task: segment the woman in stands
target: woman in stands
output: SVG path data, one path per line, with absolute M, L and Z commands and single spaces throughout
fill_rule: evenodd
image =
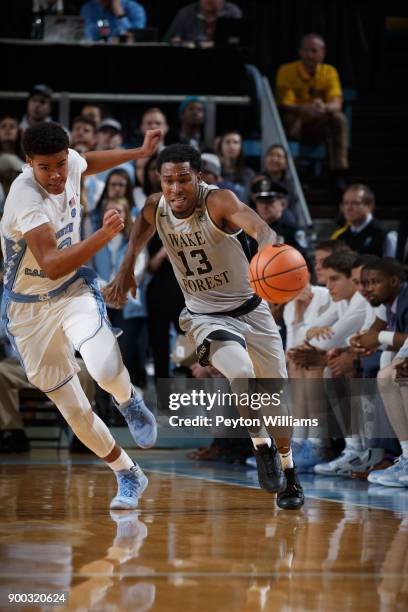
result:
M 224 134 L 219 139 L 217 149 L 217 153 L 220 158 L 222 166 L 222 178 L 226 181 L 233 183 L 237 183 L 245 188 L 245 202 L 249 202 L 250 185 L 255 173 L 252 169 L 246 166 L 243 151 L 243 147 L 241 134 L 235 130 Z

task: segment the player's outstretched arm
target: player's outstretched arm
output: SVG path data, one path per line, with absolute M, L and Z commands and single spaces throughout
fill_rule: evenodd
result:
M 83 156 L 86 160 L 88 165 L 86 171 L 82 174 L 89 175 L 96 174 L 117 166 L 123 163 L 134 160 L 149 157 L 156 151 L 158 144 L 162 136 L 161 130 L 157 129 L 155 130 L 148 130 L 145 135 L 144 142 L 140 148 L 130 149 L 117 149 L 98 151 L 90 151 L 83 154 Z
M 153 235 L 156 229 L 155 218 L 157 205 L 162 194 L 153 194 L 147 198 L 144 207 L 134 223 L 129 240 L 129 245 L 124 259 L 116 277 L 102 290 L 105 302 L 115 307 L 122 307 L 126 302 L 129 289 L 135 298 L 137 288 L 134 273 L 135 264 L 137 256 L 142 250 Z
M 207 199 L 207 205 L 210 216 L 215 223 L 225 231 L 235 231 L 240 228 L 257 241 L 259 249 L 271 244 L 275 244 L 277 235 L 253 210 L 243 203 L 229 190 L 213 190 Z
M 59 250 L 55 236 L 55 232 L 50 223 L 43 224 L 24 234 L 24 238 L 40 267 L 50 279 L 57 280 L 75 271 L 89 260 L 115 236 L 123 230 L 124 225 L 117 211 L 111 210 L 105 213 L 102 227 L 87 239 L 74 245 Z

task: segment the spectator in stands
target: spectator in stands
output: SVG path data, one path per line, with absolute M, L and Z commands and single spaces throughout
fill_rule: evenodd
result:
M 217 152 L 221 160 L 222 168 L 222 175 L 225 180 L 231 183 L 236 183 L 245 188 L 245 197 L 244 202 L 249 202 L 249 197 L 251 182 L 256 173 L 253 170 L 245 165 L 242 141 L 242 137 L 240 133 L 236 131 L 232 131 L 224 134 L 220 137 L 217 147 Z
M 20 124 L 20 129 L 23 131 L 29 127 L 31 127 L 44 121 L 48 122 L 52 120 L 50 113 L 51 113 L 52 97 L 53 93 L 50 87 L 44 84 L 36 84 L 31 90 L 27 102 L 27 110 Z
M 5 199 L 15 178 L 19 175 L 23 167 L 23 163 L 20 158 L 13 154 L 4 153 L 0 155 L 0 212 L 2 215 Z
M 361 184 L 353 184 L 347 188 L 343 195 L 340 208 L 347 224 L 343 231 L 336 232 L 336 240 L 340 240 L 354 250 L 360 254 L 372 254 L 380 256 L 394 257 L 396 253 L 397 239 L 397 235 L 395 231 L 387 231 L 378 220 L 373 217 L 373 213 L 375 205 L 375 197 L 373 192 L 368 186 Z
M 185 305 L 183 296 L 176 279 L 166 251 L 156 231 L 148 245 L 149 259 L 148 270 L 152 276 L 147 288 L 147 302 L 148 316 L 149 338 L 154 362 L 155 380 L 159 378 L 170 378 L 170 355 L 171 351 L 170 342 L 172 326 L 178 334 L 182 332 L 179 326 L 179 316 Z
M 287 204 L 288 193 L 286 189 L 277 183 L 275 183 L 268 178 L 262 178 L 252 185 L 252 192 L 255 203 L 255 209 L 258 215 L 277 233 L 278 237 L 281 241 L 297 248 L 299 251 L 304 253 L 307 245 L 305 242 L 304 233 L 300 234 L 300 230 L 295 223 L 283 218 L 283 214 Z M 249 239 L 251 254 L 254 254 L 257 250 L 257 243 L 251 236 Z
M 0 118 L 0 155 L 4 153 L 15 155 L 22 161 L 23 161 L 25 157 L 21 145 L 21 138 L 18 119 L 10 115 L 5 115 Z
M 162 134 L 161 140 L 158 146 L 158 152 L 160 152 L 165 145 L 165 141 L 169 128 L 166 115 L 164 113 L 159 107 L 150 107 L 143 113 L 139 128 L 139 134 L 138 134 L 136 146 L 139 146 L 139 139 L 142 143 L 147 130 L 152 129 L 160 129 Z M 144 169 L 148 159 L 138 160 L 136 167 L 136 173 L 138 181 L 142 185 L 144 178 Z
M 342 112 L 343 95 L 339 77 L 337 71 L 333 66 L 323 63 L 326 51 L 325 42 L 321 36 L 313 32 L 304 36 L 301 40 L 299 54 L 300 60 L 283 65 L 278 69 L 276 83 L 277 101 L 280 108 L 285 129 L 289 138 L 306 142 L 326 142 L 328 147 L 330 167 L 334 178 L 344 181 L 344 174 L 348 167 L 348 126 L 346 117 Z
M 85 116 L 79 115 L 73 119 L 71 126 L 71 133 L 70 135 L 71 147 L 79 153 L 82 153 L 93 150 L 96 146 L 97 140 L 97 131 L 95 122 L 91 119 Z
M 272 144 L 266 152 L 264 160 L 264 174 L 270 177 L 274 182 L 283 186 L 288 192 L 288 203 L 287 210 L 293 213 L 295 220 L 298 218 L 298 209 L 299 203 L 295 191 L 293 183 L 288 173 L 288 156 L 287 152 L 283 146 L 278 144 Z
M 80 14 L 85 20 L 85 35 L 86 39 L 95 41 L 117 39 L 131 30 L 145 28 L 146 24 L 146 16 L 144 7 L 139 3 L 134 0 L 88 0 L 81 8 Z M 99 27 L 102 21 L 103 27 Z
M 97 149 L 102 150 L 109 150 L 122 148 L 123 142 L 123 130 L 120 122 L 113 118 L 105 118 L 100 124 L 97 131 Z M 131 162 L 127 162 L 117 167 L 122 168 L 128 173 L 133 185 L 135 181 L 135 165 Z M 98 174 L 98 178 L 103 181 L 106 181 L 109 171 L 106 171 Z
M 95 206 L 93 211 L 91 211 L 91 216 L 94 232 L 102 226 L 103 212 L 106 207 L 109 200 L 120 198 L 125 198 L 131 211 L 135 207 L 133 196 L 131 179 L 127 171 L 120 167 L 119 167 L 109 171 L 106 181 L 105 186 Z
M 156 166 L 157 154 L 148 159 L 144 167 L 143 175 L 141 183 L 141 187 L 137 187 L 133 190 L 133 194 L 135 203 L 135 208 L 132 212 L 132 216 L 135 217 L 143 207 L 147 198 L 150 194 L 159 192 L 161 191 L 161 187 L 159 175 Z
M 82 215 L 82 237 L 86 239 L 94 230 L 92 223 L 91 214 L 95 207 L 104 189 L 104 182 L 99 179 L 96 175 L 81 176 L 81 193 Z M 78 115 L 72 122 L 70 135 L 71 147 L 81 154 L 94 149 L 96 145 L 97 137 L 96 125 L 92 119 L 82 115 Z
M 245 201 L 246 192 L 244 187 L 239 184 L 224 180 L 220 173 L 222 173 L 221 166 L 221 162 L 218 156 L 213 153 L 203 153 L 201 158 L 202 162 L 202 173 L 203 179 L 207 184 L 216 185 L 222 189 L 230 189 L 241 201 Z
M 177 143 L 188 144 L 198 149 L 202 149 L 205 145 L 204 140 L 205 104 L 196 96 L 187 96 L 181 103 L 179 107 L 178 112 L 180 127 L 175 130 L 173 129 L 169 131 L 167 140 L 169 144 Z
M 129 292 L 127 304 L 121 309 L 108 308 L 108 316 L 113 326 L 122 329 L 123 333 L 118 339 L 124 362 L 129 372 L 132 383 L 141 388 L 146 387 L 146 375 L 145 364 L 147 356 L 147 323 L 146 300 L 146 286 L 144 277 L 147 264 L 147 255 L 144 251 L 137 256 L 135 271 L 138 287 L 136 298 L 133 298 Z M 107 199 L 102 207 L 101 213 L 102 217 L 107 210 L 116 210 L 122 218 L 124 225 L 124 230 L 108 245 L 97 253 L 92 260 L 92 265 L 104 285 L 110 282 L 117 272 L 122 262 L 128 247 L 128 243 L 132 225 L 131 210 L 126 197 L 114 197 Z M 111 182 L 111 191 L 115 190 Z
M 199 43 L 200 45 L 213 42 L 218 18 L 242 18 L 242 11 L 236 4 L 222 0 L 199 0 L 180 9 L 177 13 L 164 38 L 165 41 L 174 44 L 181 44 L 187 42 Z
M 88 118 L 94 121 L 97 129 L 104 118 L 104 109 L 102 105 L 96 104 L 86 104 L 81 110 L 80 115 Z

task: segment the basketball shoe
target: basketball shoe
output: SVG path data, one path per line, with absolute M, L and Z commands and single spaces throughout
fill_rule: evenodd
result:
M 266 443 L 254 448 L 254 453 L 256 460 L 259 483 L 261 487 L 271 493 L 276 493 L 285 489 L 286 481 L 284 473 L 282 469 L 281 461 L 278 450 L 273 440 L 270 448 Z
M 377 484 L 392 487 L 404 487 L 405 485 L 401 482 L 400 478 L 404 476 L 408 478 L 408 458 L 404 457 L 401 454 L 396 460 L 392 466 L 382 471 L 382 472 L 377 479 Z
M 314 471 L 316 474 L 330 476 L 351 476 L 356 465 L 359 465 L 361 461 L 361 456 L 364 451 L 360 451 L 360 452 L 349 449 L 345 449 L 340 456 L 333 460 L 325 463 L 316 464 L 314 467 Z
M 299 481 L 296 471 L 296 467 L 291 468 L 287 468 L 284 472 L 287 484 L 285 489 L 277 494 L 277 505 L 283 509 L 298 509 L 304 505 L 304 496 L 303 489 Z
M 137 445 L 142 448 L 149 448 L 155 444 L 157 437 L 157 425 L 156 420 L 152 412 L 146 406 L 143 399 L 132 385 L 132 392 L 130 400 L 126 406 L 120 405 L 114 400 L 114 404 L 124 417 L 128 425 L 131 434 Z
M 318 447 L 310 442 L 309 440 L 305 440 L 300 444 L 292 445 L 293 459 L 295 465 L 298 473 L 302 473 L 313 472 L 314 465 L 321 464 L 326 459 L 330 459 L 327 449 Z
M 118 487 L 117 495 L 112 500 L 110 506 L 111 510 L 125 510 L 134 509 L 137 507 L 139 498 L 148 485 L 148 479 L 137 463 L 133 467 L 128 470 L 121 470 L 114 473 L 117 479 Z

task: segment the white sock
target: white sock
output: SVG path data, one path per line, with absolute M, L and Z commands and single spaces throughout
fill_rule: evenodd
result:
M 293 468 L 294 466 L 292 455 L 292 451 L 290 449 L 288 453 L 282 454 L 280 453 L 279 452 L 283 471 L 284 470 L 288 468 Z
M 132 468 L 135 465 L 133 461 L 122 448 L 121 452 L 118 458 L 112 462 L 107 462 L 107 464 L 113 471 L 128 470 Z
M 254 446 L 256 448 L 261 445 L 266 444 L 269 446 L 267 447 L 271 447 L 271 441 L 270 437 L 265 438 L 261 437 L 253 437 L 255 438 L 251 438 Z
M 402 455 L 404 458 L 408 458 L 408 440 L 404 441 L 401 441 L 400 444 L 402 451 Z
M 360 452 L 363 450 L 360 437 L 359 435 L 352 435 L 351 437 L 347 437 L 345 440 L 346 444 L 345 450 L 350 450 L 356 452 Z

